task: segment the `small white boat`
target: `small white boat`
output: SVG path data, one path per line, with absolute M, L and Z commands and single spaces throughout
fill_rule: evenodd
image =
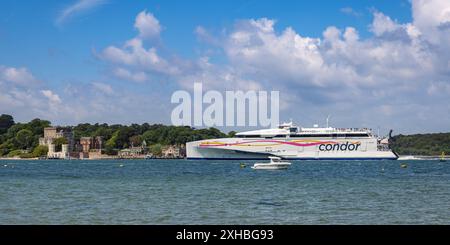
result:
M 291 164 L 290 162 L 282 161 L 280 157 L 278 157 L 270 156 L 269 159 L 270 159 L 270 163 L 255 163 L 252 167 L 252 169 L 259 169 L 270 170 L 287 169 Z

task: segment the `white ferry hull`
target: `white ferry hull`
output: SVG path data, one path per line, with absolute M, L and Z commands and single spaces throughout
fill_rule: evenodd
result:
M 187 159 L 220 160 L 256 160 L 267 159 L 268 156 L 277 156 L 285 159 L 298 160 L 395 160 L 399 157 L 395 153 L 389 150 L 378 150 L 376 139 L 372 138 L 358 139 L 322 139 L 318 140 L 314 139 L 253 139 L 231 138 L 225 138 L 223 139 L 216 139 L 191 142 L 186 144 Z

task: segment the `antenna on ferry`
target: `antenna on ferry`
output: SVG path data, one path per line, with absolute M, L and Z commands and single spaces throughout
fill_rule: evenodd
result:
M 331 116 L 332 115 L 328 115 L 326 119 L 326 127 L 329 128 L 329 120 Z

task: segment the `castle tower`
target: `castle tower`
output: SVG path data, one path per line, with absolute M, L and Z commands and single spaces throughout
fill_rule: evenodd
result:
M 69 145 L 67 144 L 63 144 L 62 147 L 61 158 L 68 158 L 69 156 Z
M 49 144 L 48 147 L 48 152 L 47 157 L 52 158 L 54 157 L 55 151 L 55 145 L 53 144 Z

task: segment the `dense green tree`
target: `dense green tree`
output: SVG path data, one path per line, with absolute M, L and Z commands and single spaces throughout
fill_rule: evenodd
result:
M 150 147 L 150 152 L 151 152 L 153 156 L 160 157 L 162 154 L 162 145 L 160 144 L 155 144 L 151 146 Z
M 105 138 L 103 139 L 108 139 L 112 137 L 112 135 L 114 132 L 114 130 L 107 127 L 109 126 L 105 125 L 107 126 L 102 125 L 102 126 L 98 128 L 94 131 L 92 136 L 94 137 L 98 137 L 99 136 Z
M 0 117 L 0 135 L 6 133 L 9 128 L 15 124 L 14 121 L 13 117 L 11 115 L 3 114 Z
M 25 127 L 26 128 L 32 131 L 34 135 L 38 135 L 39 136 L 43 135 L 44 131 L 44 128 L 48 127 L 52 124 L 49 121 L 45 120 L 37 119 L 33 119 L 33 120 L 26 124 Z
M 7 139 L 6 141 L 1 144 L 0 145 L 0 156 L 2 156 L 7 155 L 10 151 L 15 150 L 15 147 L 13 143 L 14 140 L 12 139 Z
M 62 145 L 64 144 L 68 144 L 68 142 L 66 138 L 62 137 L 58 138 L 53 141 L 53 143 L 55 146 L 55 151 L 58 152 L 62 150 Z
M 10 157 L 15 157 L 19 156 L 23 154 L 23 150 L 21 150 L 17 149 L 19 150 L 14 150 L 9 152 L 7 156 Z
M 131 137 L 130 137 L 129 141 L 131 146 L 132 146 L 136 147 L 141 146 L 142 142 L 142 137 L 139 135 L 135 135 Z
M 120 131 L 116 131 L 112 134 L 111 138 L 106 141 L 105 148 L 105 153 L 109 155 L 114 155 L 116 153 L 117 143 L 117 139 L 119 132 Z
M 154 143 L 158 142 L 158 136 L 156 132 L 157 131 L 151 130 L 149 130 L 145 132 L 142 136 L 143 140 L 144 140 L 148 143 L 146 144 L 156 144 Z
M 39 145 L 41 146 L 38 146 L 33 150 L 32 155 L 34 157 L 43 157 L 47 155 L 48 151 L 48 147 L 43 145 Z
M 131 146 L 130 142 L 129 141 L 130 137 L 134 135 L 134 130 L 130 127 L 123 126 L 116 132 L 118 132 L 116 140 L 116 147 L 121 148 L 127 148 Z
M 391 148 L 396 152 L 401 155 L 439 155 L 443 152 L 450 155 L 450 133 L 438 133 L 436 134 L 427 134 L 405 135 L 400 135 L 394 136 L 391 140 Z
M 238 133 L 235 131 L 231 131 L 228 133 L 228 137 L 233 138 L 231 137 L 236 137 L 234 136 Z
M 33 143 L 33 133 L 31 130 L 25 129 L 21 129 L 17 134 L 15 138 L 17 145 L 19 149 L 27 149 L 31 147 Z

